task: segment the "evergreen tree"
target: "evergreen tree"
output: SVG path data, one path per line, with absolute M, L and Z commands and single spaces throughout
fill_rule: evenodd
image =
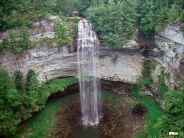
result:
M 29 103 L 34 110 L 38 110 L 39 108 L 37 104 L 38 99 L 39 83 L 35 72 L 33 72 L 35 71 L 30 69 L 28 72 L 27 77 L 27 87 L 28 93 Z
M 74 6 L 74 0 L 56 0 L 56 5 L 54 11 L 57 13 L 61 12 L 60 11 L 66 16 L 70 16 L 72 14 Z
M 30 69 L 29 70 L 27 76 L 27 90 L 30 91 L 34 90 L 37 91 L 39 86 L 39 82 L 38 82 L 36 74 L 34 70 Z
M 133 0 L 120 2 L 116 2 L 112 0 L 109 0 L 107 4 L 103 4 L 91 7 L 87 10 L 86 14 L 88 18 L 93 24 L 97 32 L 100 36 L 100 38 L 104 41 L 107 46 L 115 48 L 121 48 L 123 45 L 124 44 L 135 35 L 135 24 L 137 16 L 136 9 L 136 2 Z M 131 8 L 128 7 L 131 6 Z
M 30 33 L 28 27 L 25 25 L 23 25 L 20 29 L 21 43 L 21 47 L 24 48 L 30 48 L 31 46 L 30 39 L 29 41 L 30 35 Z
M 21 117 L 16 115 L 18 107 L 21 103 L 16 89 L 7 71 L 3 69 L 0 69 L 0 123 L 0 136 L 4 134 L 10 133 L 14 133 L 16 129 L 17 123 L 18 125 L 21 121 Z
M 138 4 L 138 8 L 140 21 L 139 25 L 141 30 L 143 31 L 147 38 L 148 37 L 149 37 L 151 33 L 155 31 L 155 19 L 156 21 L 155 10 L 156 10 L 154 4 L 152 0 L 141 0 Z
M 178 11 L 175 4 L 173 5 L 172 6 L 168 12 L 168 21 L 169 23 L 174 21 L 179 15 Z
M 14 80 L 16 87 L 17 90 L 19 91 L 23 91 L 23 73 L 20 71 L 16 71 L 14 75 L 15 76 L 15 80 Z
M 66 23 L 64 22 L 62 22 L 62 23 L 58 21 L 56 24 L 56 40 L 60 45 L 61 46 L 65 46 L 69 44 L 71 40 L 71 38 L 68 33 L 70 33 L 68 31 L 68 27 Z

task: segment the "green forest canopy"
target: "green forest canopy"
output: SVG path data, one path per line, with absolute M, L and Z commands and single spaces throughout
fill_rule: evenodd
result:
M 51 14 L 58 15 L 63 18 L 65 16 L 71 16 L 74 7 L 77 7 L 80 16 L 85 16 L 91 21 L 95 28 L 100 38 L 104 41 L 107 46 L 115 48 L 119 48 L 129 40 L 135 36 L 136 29 L 144 33 L 147 38 L 154 32 L 157 31 L 162 30 L 165 24 L 172 22 L 179 18 L 184 22 L 184 0 L 0 0 L 0 29 L 1 31 L 18 26 L 22 26 L 33 27 L 32 21 L 38 20 L 44 17 L 50 16 Z M 30 46 L 24 46 L 28 48 Z
M 18 71 L 17 70 L 14 74 L 13 79 L 11 78 L 6 70 L 0 68 L 0 137 L 15 133 L 17 129 L 17 127 L 21 122 L 26 120 L 31 117 L 33 112 L 37 112 L 43 108 L 45 106 L 47 99 L 51 93 L 54 93 L 60 91 L 60 92 L 64 91 L 66 87 L 70 85 L 78 82 L 78 80 L 79 79 L 70 77 L 61 79 L 56 79 L 50 80 L 41 85 L 40 87 L 35 71 L 30 69 L 27 74 L 26 79 L 27 80 L 23 79 L 23 75 L 22 72 Z M 26 83 L 26 86 L 24 83 L 22 82 L 26 82 Z

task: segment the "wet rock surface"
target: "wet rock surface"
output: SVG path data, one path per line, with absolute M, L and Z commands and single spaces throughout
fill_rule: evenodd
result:
M 134 138 L 138 133 L 142 131 L 143 127 L 144 114 L 146 112 L 146 111 L 145 107 L 142 111 L 142 105 L 139 109 L 139 105 L 138 108 L 139 112 L 138 114 L 131 113 L 138 107 L 133 108 L 131 105 L 133 104 L 133 100 L 129 97 L 127 93 L 122 93 L 124 94 L 117 94 L 120 98 L 119 102 L 115 101 L 118 99 L 114 98 L 109 99 L 107 98 L 103 98 L 103 106 L 102 110 L 103 112 L 103 116 L 100 120 L 100 123 L 96 126 L 92 126 L 92 127 L 101 131 L 105 136 L 105 138 Z M 80 127 L 82 126 L 82 122 L 81 117 L 82 117 L 80 105 L 80 98 L 78 95 L 77 97 L 73 97 L 70 101 L 65 101 L 65 105 L 62 108 L 58 114 L 58 115 L 55 122 L 57 127 L 55 131 L 50 134 L 52 137 L 61 138 L 71 138 L 71 134 L 72 134 L 76 127 Z M 140 112 L 144 112 L 144 113 L 139 114 Z

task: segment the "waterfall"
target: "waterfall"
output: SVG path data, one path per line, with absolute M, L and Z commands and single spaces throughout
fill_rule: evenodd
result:
M 82 117 L 82 121 L 84 125 L 95 125 L 99 123 L 99 118 L 101 115 L 101 93 L 99 79 L 99 74 L 97 66 L 98 56 L 98 39 L 96 34 L 93 30 L 91 23 L 87 20 L 83 19 L 79 21 L 78 26 L 78 37 L 77 44 L 78 48 L 77 50 L 78 70 L 78 74 L 80 86 L 80 95 L 81 103 Z

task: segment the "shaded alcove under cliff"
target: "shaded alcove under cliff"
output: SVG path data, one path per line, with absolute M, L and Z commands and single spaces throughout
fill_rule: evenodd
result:
M 133 112 L 134 108 L 134 101 L 130 96 L 131 91 L 133 85 L 120 82 L 113 82 L 109 81 L 101 80 L 102 95 L 103 107 L 103 116 L 100 120 L 100 122 L 97 126 L 93 126 L 88 128 L 83 128 L 81 120 L 81 111 L 79 91 L 79 83 L 67 87 L 64 92 L 59 92 L 50 95 L 47 101 L 46 107 L 42 110 L 35 114 L 33 118 L 23 123 L 19 126 L 20 130 L 18 132 L 18 136 L 25 136 L 28 135 L 34 137 L 34 134 L 36 134 L 32 128 L 33 126 L 38 124 L 38 120 L 34 120 L 42 111 L 43 119 L 39 121 L 47 121 L 39 124 L 45 124 L 42 129 L 49 127 L 49 131 L 47 131 L 44 135 L 41 129 L 39 133 L 39 137 L 44 137 L 67 138 L 72 138 L 75 133 L 87 129 L 87 133 L 97 133 L 102 136 L 98 138 L 114 138 L 112 137 L 119 138 L 133 138 L 139 133 L 143 130 L 143 126 L 144 118 L 145 114 L 140 114 Z M 52 114 L 51 108 L 47 113 L 43 110 L 51 105 L 50 104 L 58 101 L 63 98 L 64 99 L 60 104 L 59 108 L 55 116 L 51 120 L 50 124 L 46 127 L 48 120 L 43 117 L 49 115 L 47 114 Z M 80 138 L 84 138 L 84 136 L 80 134 Z M 26 131 L 26 126 L 29 126 L 28 130 Z M 55 107 L 49 107 L 52 108 L 57 108 Z M 20 135 L 20 131 L 22 134 Z
M 116 82 L 104 80 L 101 80 L 101 90 L 104 91 L 109 91 L 113 93 L 120 94 L 126 93 L 130 93 L 132 88 L 132 84 L 125 83 L 121 82 Z M 79 93 L 79 84 L 77 83 L 75 84 L 73 84 L 69 86 L 64 90 L 66 91 L 61 92 L 57 92 L 50 95 L 48 98 L 47 102 L 50 102 L 56 100 L 61 97 L 67 96 L 72 94 Z
M 156 120 L 150 118 L 150 115 L 152 115 L 152 112 L 157 113 L 160 108 L 153 98 L 144 96 L 141 98 L 137 91 L 134 90 L 138 88 L 135 84 L 128 84 L 120 82 L 116 82 L 101 80 L 102 95 L 103 107 L 103 116 L 100 120 L 100 123 L 96 126 L 89 127 L 89 131 L 87 127 L 87 133 L 96 132 L 101 134 L 102 138 L 135 138 L 140 133 L 145 132 L 146 135 L 148 127 L 151 123 L 145 125 L 145 121 L 149 122 L 151 121 L 156 122 Z M 34 116 L 25 122 L 21 123 L 18 128 L 16 134 L 11 136 L 12 138 L 19 137 L 37 137 L 44 138 L 48 137 L 61 138 L 72 138 L 76 133 L 81 131 L 86 130 L 82 125 L 81 118 L 81 111 L 79 91 L 79 84 L 77 83 L 67 87 L 64 92 L 59 92 L 50 95 L 44 108 L 37 113 L 34 113 Z M 84 138 L 81 135 L 80 138 Z M 146 104 L 144 100 L 146 100 Z
M 139 133 L 143 130 L 143 128 L 144 114 L 135 114 L 131 111 L 133 111 L 133 99 L 130 98 L 127 93 L 116 94 L 111 92 L 106 91 L 102 91 L 102 99 L 103 103 L 102 108 L 103 117 L 100 119 L 100 123 L 96 126 L 92 126 L 88 128 L 86 132 L 89 133 L 91 128 L 92 129 L 97 130 L 102 136 L 98 138 L 133 138 Z M 56 131 L 51 133 L 51 135 L 57 138 L 63 137 L 70 138 L 74 135 L 76 131 L 80 131 L 83 126 L 81 120 L 81 110 L 80 105 L 79 96 L 77 96 L 69 101 L 71 105 L 64 109 L 65 110 L 60 110 L 57 117 L 57 127 Z M 85 134 L 81 134 L 79 138 L 85 138 Z

